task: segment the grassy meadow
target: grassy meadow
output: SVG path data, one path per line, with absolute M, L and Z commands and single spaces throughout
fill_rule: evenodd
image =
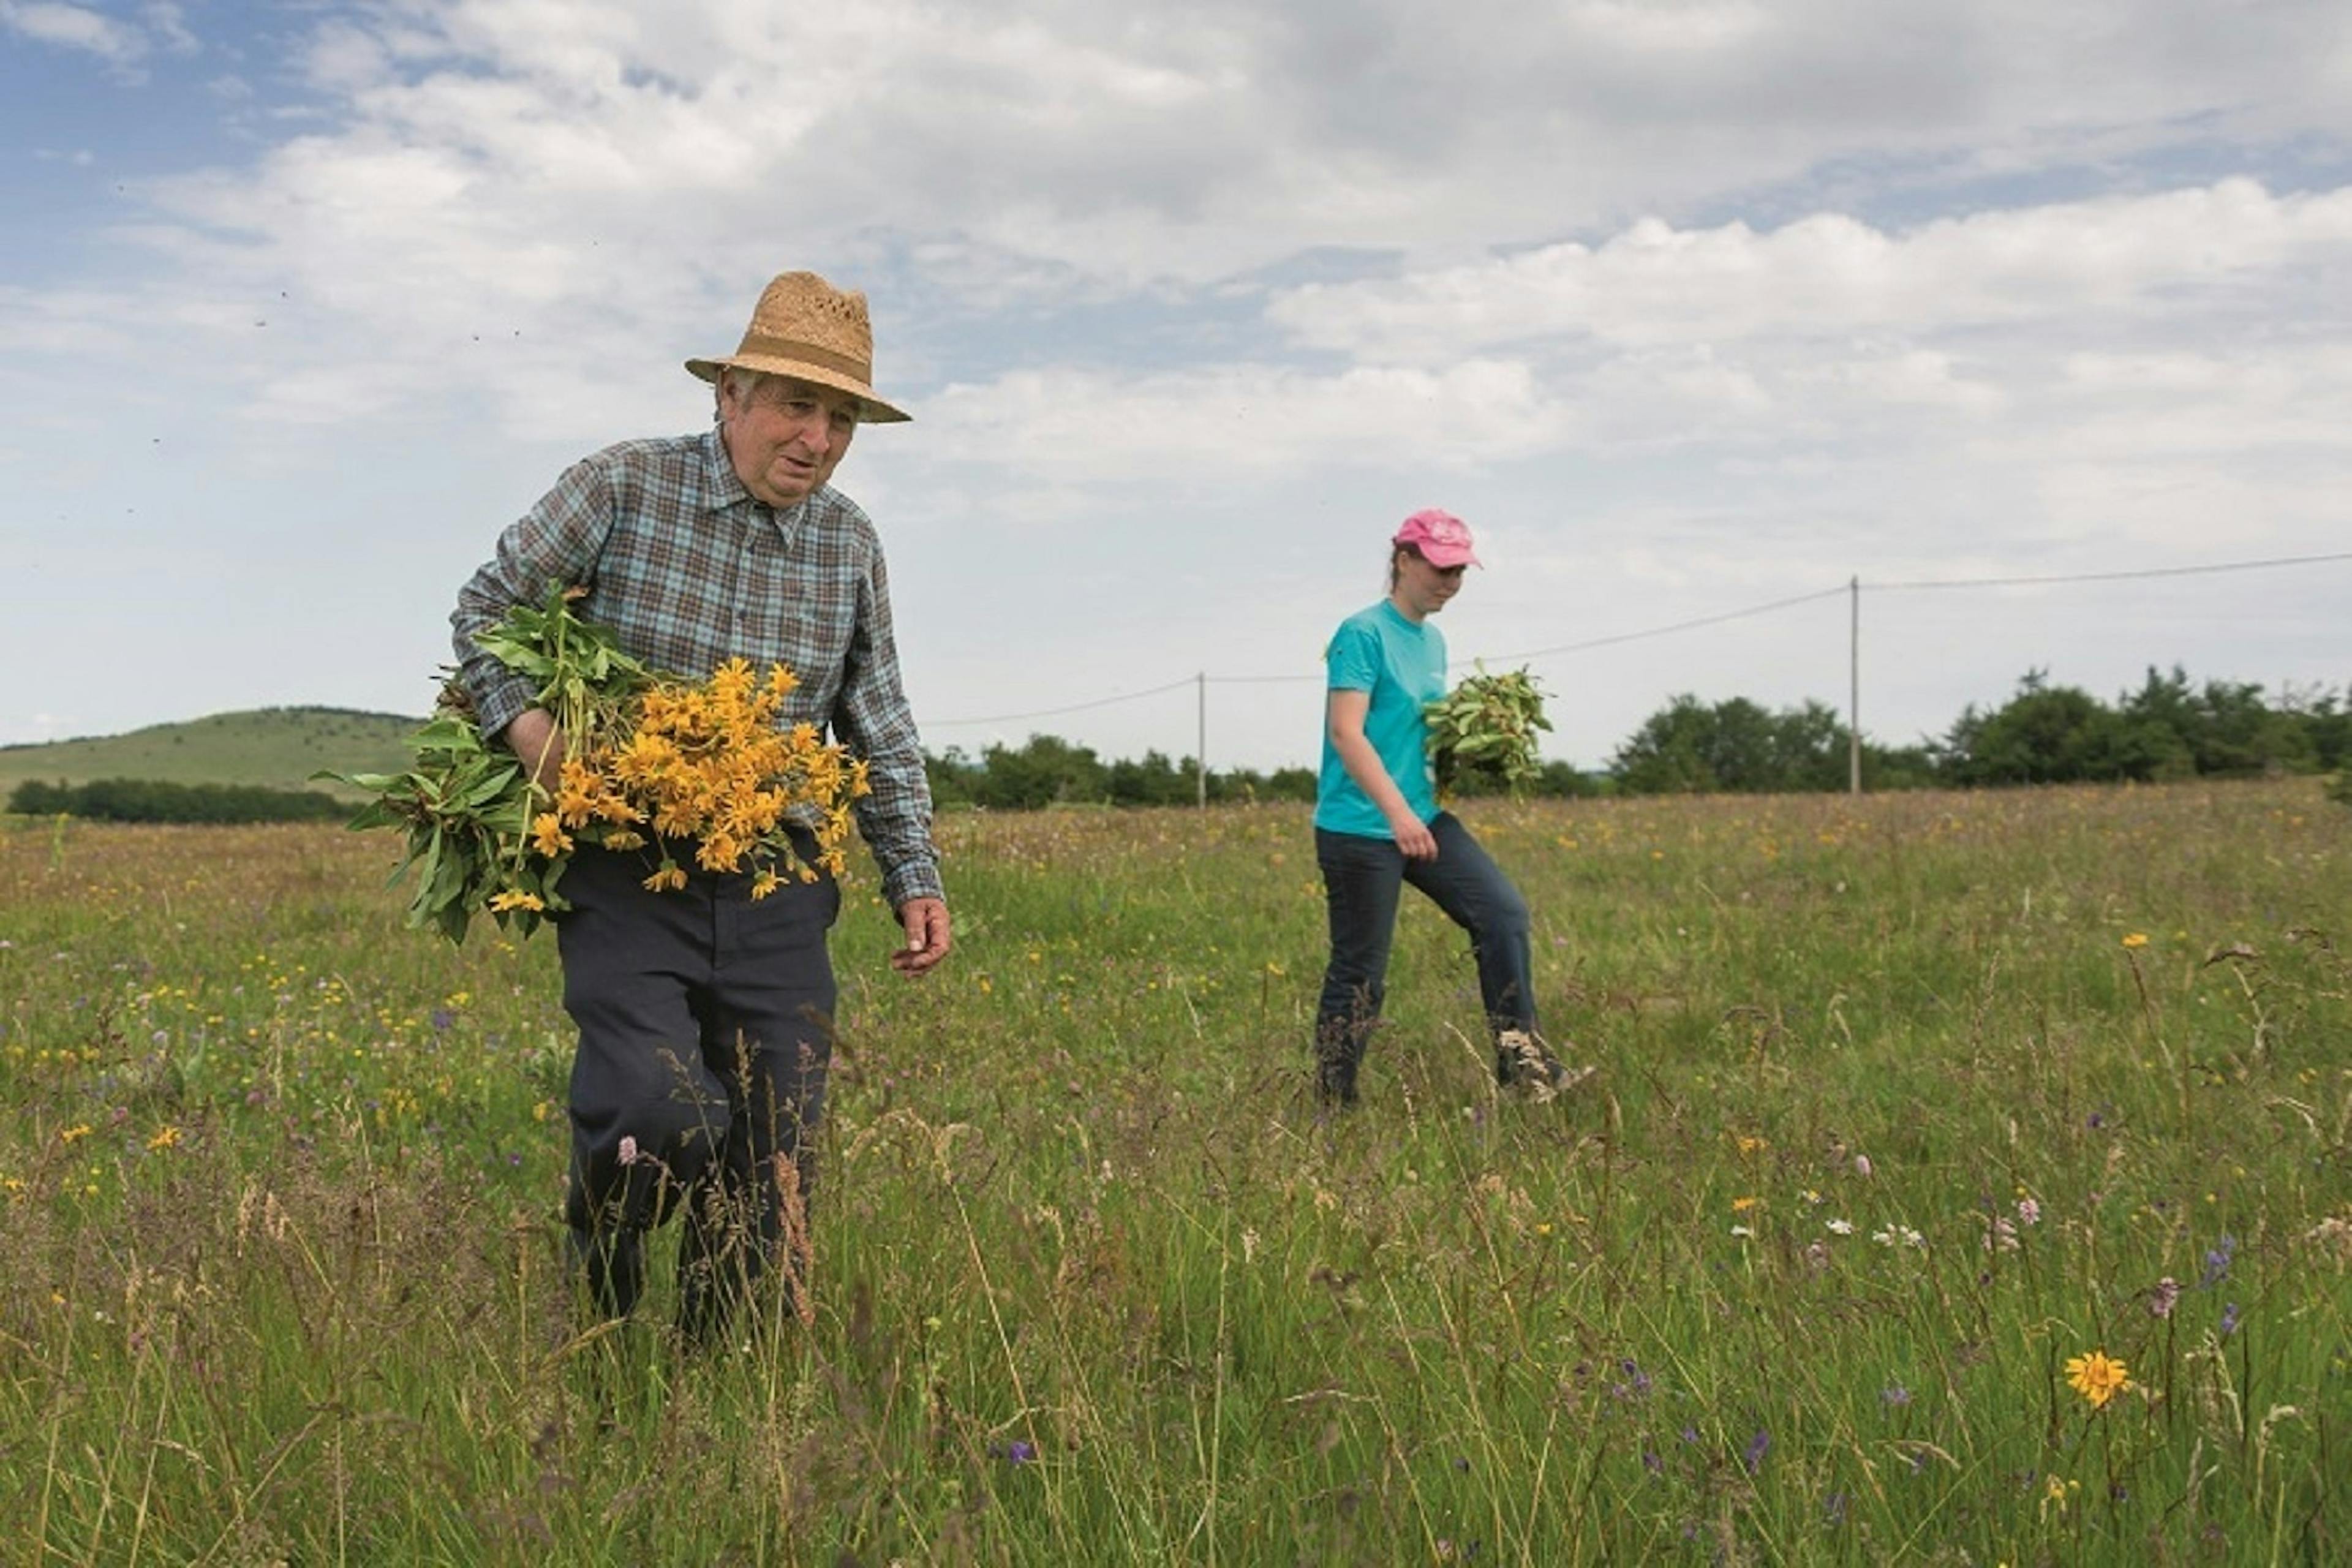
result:
M 888 928 L 864 867 L 835 945 L 845 995 L 809 1322 L 776 1301 L 726 1351 L 682 1356 L 665 1332 L 666 1281 L 644 1321 L 583 1332 L 556 1262 L 568 1043 L 550 939 L 516 944 L 485 925 L 462 951 L 400 928 L 388 839 L 323 828 L 148 829 L 14 820 L 0 836 L 0 1563 L 2336 1563 L 2352 1552 L 2352 816 L 2310 781 L 1959 795 L 1471 804 L 1464 812 L 1534 903 L 1547 1032 L 1601 1074 L 1560 1105 L 1497 1098 L 1458 934 L 1411 899 L 1358 1113 L 1326 1121 L 1307 1097 L 1307 1035 L 1324 936 L 1310 834 L 1297 809 L 953 817 L 943 823 L 960 950 L 924 984 L 887 974 Z M 2097 1352 L 2129 1380 L 2077 1392 L 2066 1365 Z

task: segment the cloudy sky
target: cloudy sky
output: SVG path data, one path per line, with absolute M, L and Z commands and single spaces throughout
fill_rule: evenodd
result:
M 1377 596 L 1386 531 L 1416 507 L 1445 505 L 1477 528 L 1487 565 L 1444 619 L 1455 655 L 1504 660 L 1822 593 L 1767 614 L 1533 659 L 1554 699 L 1558 755 L 1592 766 L 1671 695 L 1845 702 L 1850 577 L 1862 580 L 1863 725 L 1903 742 L 2008 693 L 2030 668 L 2111 698 L 2153 663 L 2270 687 L 2345 684 L 2352 563 L 2066 585 L 1930 590 L 1872 584 L 2153 570 L 2352 551 L 2352 8 L 2336 0 L 1464 0 L 1455 5 L 1139 0 L 790 5 L 772 0 L 0 0 L 0 742 L 39 741 L 273 703 L 423 710 L 456 587 L 568 460 L 614 440 L 704 426 L 709 396 L 679 361 L 730 349 L 765 279 L 808 266 L 873 297 L 879 384 L 917 422 L 865 432 L 838 478 L 883 528 L 916 711 L 934 749 L 1053 731 L 1118 754 L 1193 750 L 1196 689 L 1121 699 L 1207 673 L 1211 761 L 1266 765 L 1313 758 L 1320 647 L 1337 618 Z

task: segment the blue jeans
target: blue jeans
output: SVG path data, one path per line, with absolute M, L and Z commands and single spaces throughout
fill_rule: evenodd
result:
M 1464 825 L 1444 811 L 1428 825 L 1439 848 L 1434 860 L 1408 860 L 1391 839 L 1317 829 L 1318 859 L 1326 888 L 1332 949 L 1318 1005 L 1316 1038 L 1319 1089 L 1327 1099 L 1353 1101 L 1358 1067 L 1384 1001 L 1385 978 L 1402 884 L 1411 882 L 1469 934 L 1489 1029 L 1536 1031 L 1528 905 Z

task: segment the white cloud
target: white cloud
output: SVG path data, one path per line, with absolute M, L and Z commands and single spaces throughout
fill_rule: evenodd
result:
M 59 0 L 0 0 L 0 26 L 38 42 L 93 54 L 120 68 L 136 64 L 149 53 L 150 44 L 146 33 L 93 8 L 63 3 Z
M 929 403 L 925 453 L 934 459 L 1001 467 L 1067 484 L 1293 473 L 1333 464 L 1405 471 L 1450 471 L 1557 447 L 1573 428 L 1574 413 L 1543 393 L 1523 363 L 1479 359 L 1440 371 L 1362 367 L 1324 376 L 1273 364 L 1239 364 L 1134 378 L 1071 369 L 1017 373 L 990 383 L 950 387 Z
M 1886 232 L 1840 214 L 1819 214 L 1762 234 L 1739 222 L 1690 231 L 1648 217 L 1597 246 L 1568 244 L 1391 281 L 1301 287 L 1275 300 L 1268 313 L 1307 345 L 1419 362 L 1475 347 L 1573 335 L 1623 345 L 1900 331 L 1911 333 L 2128 312 L 2176 312 L 2189 293 L 2224 305 L 2231 287 L 2309 266 L 2340 279 L 2352 272 L 2352 189 L 2277 195 L 2242 177 L 2197 189 L 1940 218 L 1906 232 Z

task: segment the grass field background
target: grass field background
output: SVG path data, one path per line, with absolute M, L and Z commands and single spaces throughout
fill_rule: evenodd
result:
M 555 1262 L 568 1045 L 549 940 L 517 945 L 485 927 L 461 952 L 400 928 L 387 840 L 317 828 L 149 829 L 18 821 L 0 829 L 0 1560 L 34 1563 L 2334 1563 L 2352 1560 L 2352 812 L 2284 783 L 1983 795 L 1473 805 L 1465 814 L 1531 899 L 1547 1031 L 1601 1074 L 1563 1105 L 1497 1098 L 1460 938 L 1423 903 L 1409 902 L 1360 1112 L 1327 1121 L 1306 1097 L 1306 1038 L 1324 936 L 1310 834 L 1297 811 L 1065 813 L 943 823 L 960 949 L 922 985 L 887 973 L 887 922 L 865 876 L 835 941 L 845 997 L 809 1325 L 776 1304 L 723 1352 L 680 1356 L 660 1318 L 584 1334 Z M 2066 1362 L 2097 1350 L 2124 1362 L 2131 1384 L 2098 1408 L 2068 1384 Z

